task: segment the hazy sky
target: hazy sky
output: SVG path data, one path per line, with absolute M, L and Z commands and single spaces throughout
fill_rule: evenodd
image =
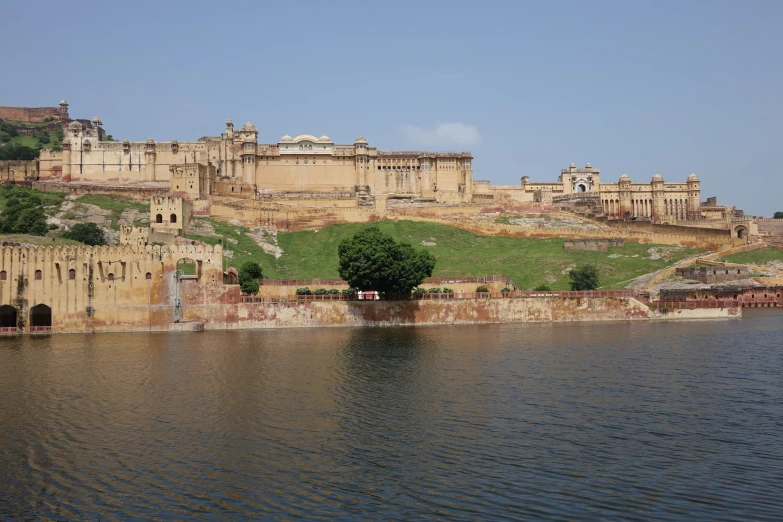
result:
M 656 171 L 670 181 L 684 181 L 692 170 L 702 178 L 702 197 L 715 196 L 750 213 L 764 215 L 783 209 L 781 171 L 783 160 L 783 1 L 573 2 L 540 1 L 474 2 L 449 1 L 275 2 L 38 2 L 5 2 L 0 8 L 0 105 L 49 106 L 66 97 L 73 117 L 101 116 L 106 130 L 119 139 L 191 140 L 221 133 L 228 116 L 239 126 L 250 119 L 258 128 L 260 142 L 277 142 L 283 134 L 327 134 L 337 143 L 351 143 L 360 134 L 380 149 L 470 150 L 474 155 L 474 179 L 489 179 L 496 184 L 517 184 L 523 174 L 535 181 L 552 181 L 572 162 L 600 167 L 604 181 L 614 181 L 625 171 L 635 181 L 648 182 Z

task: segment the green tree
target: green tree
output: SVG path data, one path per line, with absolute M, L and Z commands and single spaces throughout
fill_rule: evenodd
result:
M 351 238 L 343 240 L 338 247 L 339 267 L 339 275 L 353 288 L 363 291 L 377 291 L 383 299 L 409 297 L 413 288 L 421 284 L 425 278 L 431 276 L 436 262 L 435 258 L 428 252 L 414 249 L 409 243 L 398 242 L 375 226 L 369 226 L 360 231 Z
M 62 236 L 67 239 L 71 239 L 91 246 L 104 245 L 106 244 L 103 232 L 97 224 L 93 223 L 77 223 L 71 227 L 71 229 L 63 233 Z
M 24 145 L 11 143 L 0 147 L 0 160 L 33 160 L 39 157 L 38 156 L 41 149 L 29 147 Z
M 31 206 L 23 209 L 19 214 L 15 222 L 13 229 L 15 233 L 43 236 L 48 232 L 48 226 L 46 222 L 46 217 L 43 211 L 40 207 L 35 207 Z
M 571 291 L 579 291 L 594 290 L 598 288 L 599 282 L 597 270 L 595 266 L 587 264 L 573 269 L 569 272 L 570 285 Z
M 783 219 L 783 211 L 778 211 L 774 213 L 773 218 L 778 219 Z
M 247 261 L 241 265 L 238 271 L 238 278 L 241 291 L 247 294 L 256 294 L 260 287 L 258 282 L 263 276 L 261 265 L 254 261 Z

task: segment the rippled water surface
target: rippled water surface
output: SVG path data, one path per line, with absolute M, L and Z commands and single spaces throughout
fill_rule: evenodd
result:
M 783 510 L 783 312 L 750 310 L 742 320 L 713 322 L 293 330 L 158 334 L 68 335 L 0 340 L 0 518 L 101 519 L 158 518 L 403 519 L 637 518 L 642 519 L 781 519 Z

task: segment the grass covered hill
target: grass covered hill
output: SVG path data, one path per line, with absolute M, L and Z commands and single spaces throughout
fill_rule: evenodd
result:
M 742 252 L 735 254 L 731 254 L 720 259 L 723 261 L 741 264 L 747 264 L 764 265 L 771 262 L 776 262 L 783 263 L 783 250 L 774 248 L 763 248 L 761 249 L 753 250 L 746 252 Z
M 563 239 L 512 238 L 481 236 L 453 227 L 433 223 L 406 221 L 382 221 L 374 224 L 384 232 L 431 252 L 437 260 L 434 276 L 452 276 L 504 274 L 521 288 L 530 289 L 545 282 L 555 289 L 568 289 L 568 269 L 588 262 L 598 266 L 602 288 L 619 288 L 628 280 L 664 267 L 679 259 L 698 253 L 696 249 L 667 246 L 627 243 L 624 248 L 612 248 L 607 252 L 579 251 L 563 250 Z M 232 251 L 233 256 L 226 264 L 237 267 L 247 260 L 255 260 L 261 263 L 265 276 L 272 278 L 337 278 L 337 249 L 341 240 L 351 236 L 368 224 L 333 225 L 317 231 L 304 231 L 278 234 L 276 243 L 282 253 L 277 259 L 270 253 L 266 253 L 241 227 L 209 220 L 215 227 L 215 233 L 224 237 L 225 248 Z M 219 237 L 208 235 L 188 235 L 212 244 L 220 242 Z

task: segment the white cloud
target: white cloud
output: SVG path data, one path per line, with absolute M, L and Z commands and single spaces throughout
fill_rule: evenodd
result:
M 399 129 L 405 137 L 409 145 L 417 147 L 461 147 L 478 145 L 482 141 L 481 136 L 477 128 L 472 125 L 458 122 L 456 123 L 445 123 L 439 124 L 434 128 L 428 129 L 420 127 L 416 125 L 404 125 Z

